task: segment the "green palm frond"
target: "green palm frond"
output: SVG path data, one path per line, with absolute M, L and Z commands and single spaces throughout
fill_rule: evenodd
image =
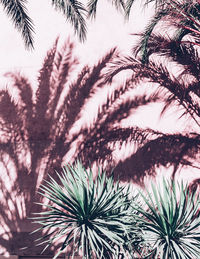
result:
M 87 8 L 88 14 L 89 17 L 94 18 L 96 17 L 97 8 L 98 0 L 89 0 L 87 4 Z M 115 9 L 120 11 L 125 9 L 125 4 L 124 0 L 111 0 L 112 5 L 113 5 L 117 8 Z
M 52 6 L 54 6 L 56 10 L 60 11 L 73 26 L 76 34 L 77 34 L 80 40 L 83 41 L 86 39 L 86 34 L 87 30 L 86 26 L 85 17 L 87 13 L 87 11 L 84 5 L 80 2 L 76 0 L 52 0 Z
M 40 244 L 46 243 L 49 246 L 61 237 L 66 237 L 60 246 L 60 251 L 64 251 L 69 245 L 72 245 L 72 255 L 82 251 L 84 258 L 114 258 L 118 258 L 118 254 L 123 248 L 124 238 L 130 227 L 130 201 L 128 198 L 128 188 L 126 190 L 117 183 L 114 183 L 113 179 L 106 177 L 106 173 L 99 168 L 97 177 L 93 181 L 93 174 L 92 170 L 86 170 L 79 161 L 73 166 L 68 165 L 63 168 L 63 173 L 58 175 L 60 183 L 57 182 L 52 178 L 40 187 L 40 194 L 50 200 L 52 205 L 41 204 L 47 208 L 46 212 L 37 213 L 39 216 L 34 218 L 34 222 L 42 225 L 37 231 L 48 229 L 53 230 L 40 239 Z M 119 251 L 115 248 L 118 247 Z M 58 256 L 56 254 L 54 258 Z
M 8 16 L 12 18 L 11 19 L 13 22 L 15 27 L 19 30 L 22 35 L 25 45 L 28 49 L 32 49 L 33 47 L 33 36 L 34 30 L 33 23 L 30 17 L 28 16 L 26 7 L 25 5 L 27 1 L 25 0 L 1 0 L 0 2 Z
M 155 8 L 157 11 L 163 9 L 166 3 L 166 1 L 162 0 L 145 0 L 144 6 L 148 6 L 149 4 L 153 2 L 155 6 Z M 130 14 L 132 8 L 134 3 L 135 3 L 135 0 L 127 0 L 125 6 L 125 14 L 126 18 L 129 18 Z
M 182 182 L 180 185 L 173 181 L 169 182 L 163 179 L 162 185 L 158 186 L 152 185 L 152 192 L 146 191 L 147 195 L 140 193 L 143 199 L 145 209 L 136 207 L 136 210 L 142 215 L 137 219 L 141 221 L 141 223 L 144 235 L 144 242 L 149 243 L 152 250 L 150 254 L 155 258 L 159 258 L 163 259 L 167 258 L 178 259 L 182 258 L 187 259 L 198 258 L 200 251 L 200 235 L 199 207 L 199 193 L 191 193 L 188 186 L 184 186 Z
M 168 15 L 168 11 L 164 10 L 160 10 L 162 11 L 157 12 L 155 16 L 154 16 L 146 27 L 144 32 L 141 36 L 141 38 L 139 42 L 136 47 L 133 48 L 133 52 L 136 56 L 139 52 L 140 53 L 142 62 L 144 63 L 148 63 L 148 57 L 147 53 L 148 47 L 148 43 L 152 33 L 155 27 L 162 18 Z

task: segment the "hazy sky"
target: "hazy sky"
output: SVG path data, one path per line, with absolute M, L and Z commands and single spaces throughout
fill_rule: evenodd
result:
M 114 7 L 107 0 L 99 0 L 99 4 L 97 8 L 97 16 L 95 20 L 88 23 L 88 32 L 86 42 L 80 43 L 74 34 L 72 27 L 60 13 L 55 11 L 51 5 L 51 0 L 29 0 L 27 7 L 30 16 L 34 22 L 35 26 L 35 49 L 32 51 L 27 51 L 24 46 L 24 43 L 19 32 L 14 27 L 12 23 L 3 10 L 0 4 L 1 29 L 0 52 L 0 87 L 9 85 L 9 81 L 3 76 L 5 72 L 14 71 L 20 71 L 28 77 L 36 87 L 37 79 L 37 72 L 41 67 L 47 51 L 51 47 L 57 36 L 60 36 L 60 45 L 70 36 L 76 43 L 76 53 L 79 57 L 81 63 L 88 63 L 93 64 L 108 51 L 113 47 L 117 46 L 119 50 L 126 54 L 130 54 L 132 45 L 138 38 L 130 34 L 141 32 L 145 25 L 148 21 L 153 11 L 153 5 L 147 9 L 143 9 L 141 0 L 136 1 L 133 7 L 129 21 L 125 21 L 123 15 L 116 11 Z M 151 124 L 155 128 L 159 121 L 159 109 L 154 114 L 154 118 L 151 117 L 152 112 L 151 109 L 140 114 L 135 119 L 142 127 L 144 123 Z M 162 128 L 167 131 L 171 128 L 170 124 L 164 123 Z M 172 112 L 169 116 L 172 118 L 175 112 Z
M 30 17 L 33 19 L 35 26 L 35 47 L 34 51 L 29 51 L 25 50 L 24 44 L 20 34 L 14 27 L 12 23 L 0 6 L 1 27 L 0 54 L 0 66 L 1 84 L 3 81 L 2 74 L 8 71 L 19 70 L 23 72 L 33 79 L 34 79 L 38 70 L 41 66 L 45 55 L 47 51 L 52 45 L 56 37 L 60 35 L 60 41 L 61 43 L 71 35 L 77 43 L 77 51 L 83 63 L 93 63 L 101 56 L 112 47 L 117 46 L 122 50 L 130 54 L 131 47 L 134 41 L 134 37 L 130 35 L 133 32 L 139 32 L 144 26 L 144 21 L 147 21 L 149 12 L 148 10 L 142 11 L 140 5 L 140 1 L 136 1 L 137 3 L 134 7 L 129 22 L 125 22 L 122 14 L 121 14 L 115 10 L 108 1 L 99 1 L 96 20 L 89 23 L 87 41 L 83 44 L 78 41 L 77 37 L 73 37 L 73 32 L 72 27 L 65 19 L 62 14 L 55 11 L 51 5 L 51 1 L 47 0 L 30 0 L 27 6 Z

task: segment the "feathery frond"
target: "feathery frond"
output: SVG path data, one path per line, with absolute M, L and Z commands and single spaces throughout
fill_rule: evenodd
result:
M 60 11 L 73 26 L 76 34 L 78 34 L 79 39 L 83 42 L 86 38 L 86 30 L 87 32 L 85 18 L 84 16 L 86 15 L 87 11 L 84 5 L 80 2 L 76 0 L 52 0 L 52 4 L 55 8 L 56 10 Z
M 26 0 L 1 0 L 0 2 L 8 16 L 11 17 L 12 22 L 13 20 L 14 25 L 20 32 L 23 38 L 25 45 L 28 49 L 32 49 L 33 47 L 33 36 L 34 30 L 33 23 L 30 17 L 28 16 L 27 11 L 25 4 L 26 4 Z

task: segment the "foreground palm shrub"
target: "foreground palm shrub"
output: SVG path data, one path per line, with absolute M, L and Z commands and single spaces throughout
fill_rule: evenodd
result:
M 143 258 L 176 259 L 190 259 L 199 258 L 200 252 L 200 231 L 199 202 L 199 194 L 195 193 L 191 193 L 188 186 L 176 185 L 174 181 L 170 182 L 163 180 L 163 184 L 159 188 L 152 183 L 152 193 L 148 191 L 146 196 L 141 193 L 144 202 L 144 206 L 137 209 L 140 214 L 139 220 L 143 230 L 144 245 L 151 252 L 147 255 Z
M 71 255 L 82 254 L 84 258 L 119 258 L 120 253 L 125 254 L 123 246 L 125 247 L 124 242 L 128 240 L 128 232 L 131 226 L 130 205 L 130 201 L 128 195 L 128 189 L 120 186 L 118 182 L 114 182 L 112 177 L 107 178 L 105 172 L 99 169 L 96 179 L 94 181 L 92 170 L 87 171 L 79 161 L 73 166 L 68 165 L 63 168 L 63 174 L 57 174 L 60 181 L 59 183 L 51 177 L 45 184 L 41 185 L 39 193 L 51 202 L 48 204 L 42 204 L 47 210 L 43 212 L 36 213 L 35 222 L 42 226 L 35 231 L 44 230 L 51 230 L 38 240 L 40 244 L 46 244 L 46 248 L 52 245 L 62 238 L 60 249 L 54 258 L 71 246 Z

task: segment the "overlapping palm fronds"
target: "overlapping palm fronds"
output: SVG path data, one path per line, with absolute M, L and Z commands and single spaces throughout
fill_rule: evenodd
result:
M 86 5 L 83 1 L 71 0 L 51 0 L 51 4 L 58 12 L 62 13 L 66 20 L 70 22 L 74 30 L 75 34 L 77 34 L 80 41 L 85 41 L 87 32 L 87 18 L 91 17 L 95 17 L 96 13 L 97 4 L 98 0 L 90 0 Z M 34 25 L 32 19 L 28 16 L 27 7 L 26 9 L 27 0 L 2 0 L 0 1 L 6 13 L 11 19 L 17 29 L 21 34 L 25 44 L 25 47 L 29 49 L 34 49 L 34 42 L 33 38 L 34 30 Z M 111 3 L 115 5 L 116 9 L 124 9 L 124 0 L 116 0 Z
M 141 35 L 140 33 L 140 39 L 136 47 L 134 47 L 133 51 L 136 56 L 138 53 L 141 55 L 141 59 L 143 63 L 148 63 L 148 55 L 149 43 L 152 39 L 151 35 L 157 30 L 159 33 L 161 26 L 166 35 L 172 35 L 171 38 L 179 44 L 182 42 L 190 44 L 199 45 L 200 29 L 200 4 L 197 2 L 192 0 L 184 1 L 178 1 L 168 0 L 170 1 L 165 1 L 159 5 L 159 7 L 150 21 Z M 188 35 L 193 36 L 189 38 L 188 39 Z
M 14 247 L 13 253 L 19 253 L 19 247 L 11 244 L 17 244 L 14 233 L 20 228 L 23 233 L 23 222 L 31 212 L 38 210 L 37 206 L 32 204 L 36 197 L 36 192 L 41 182 L 46 179 L 48 173 L 61 166 L 62 162 L 73 162 L 77 157 L 82 159 L 84 164 L 107 161 L 111 168 L 119 161 L 114 161 L 113 152 L 117 143 L 121 146 L 129 141 L 136 145 L 141 144 L 158 133 L 147 129 L 143 130 L 134 125 L 129 127 L 121 127 L 119 123 L 139 107 L 159 100 L 159 95 L 138 95 L 128 101 L 124 99 L 128 92 L 134 90 L 131 81 L 121 84 L 119 88 L 115 87 L 112 94 L 108 94 L 106 100 L 98 103 L 99 109 L 97 113 L 91 120 L 89 128 L 83 120 L 79 130 L 75 124 L 82 118 L 82 114 L 88 102 L 92 100 L 99 89 L 111 86 L 106 85 L 104 75 L 108 65 L 116 55 L 116 49 L 109 51 L 94 67 L 84 66 L 72 82 L 70 77 L 77 67 L 78 61 L 73 54 L 74 44 L 69 41 L 58 51 L 58 39 L 55 44 L 48 52 L 38 76 L 38 87 L 35 93 L 28 79 L 18 73 L 6 73 L 12 81 L 12 88 L 17 90 L 18 100 L 14 100 L 8 89 L 0 91 L 0 110 L 1 146 L 0 153 L 2 164 L 5 170 L 0 181 L 3 198 L 1 201 L 2 215 L 1 223 L 6 232 L 12 225 L 9 235 L 9 240 L 2 237 L 1 243 L 8 252 Z M 5 176 L 11 178 L 13 194 L 22 201 L 21 205 L 24 212 L 23 217 L 19 212 L 20 208 L 14 197 L 10 195 L 10 190 L 4 181 Z M 16 217 L 14 221 L 6 216 L 7 212 Z M 144 177 L 138 175 L 138 182 Z M 31 241 L 27 237 L 26 242 Z
M 143 171 L 155 172 L 155 168 L 161 166 L 168 167 L 173 166 L 173 178 L 178 169 L 188 165 L 199 169 L 199 165 L 200 137 L 199 133 L 200 123 L 200 93 L 199 78 L 200 74 L 199 57 L 199 47 L 191 43 L 178 42 L 165 35 L 161 35 L 151 34 L 148 43 L 148 47 L 146 50 L 146 56 L 149 61 L 145 65 L 143 62 L 143 56 L 137 59 L 133 57 L 123 57 L 116 59 L 108 71 L 106 79 L 109 82 L 118 74 L 125 70 L 132 70 L 131 80 L 133 85 L 139 84 L 142 89 L 142 84 L 149 84 L 149 91 L 152 93 L 159 93 L 164 105 L 161 114 L 163 117 L 166 111 L 173 107 L 179 111 L 180 117 L 185 119 L 187 127 L 181 134 L 177 132 L 174 134 L 166 133 L 162 136 L 161 134 L 146 143 L 133 154 L 125 161 L 118 164 L 117 168 L 121 171 L 125 171 L 133 165 L 133 172 L 138 171 L 141 175 Z

